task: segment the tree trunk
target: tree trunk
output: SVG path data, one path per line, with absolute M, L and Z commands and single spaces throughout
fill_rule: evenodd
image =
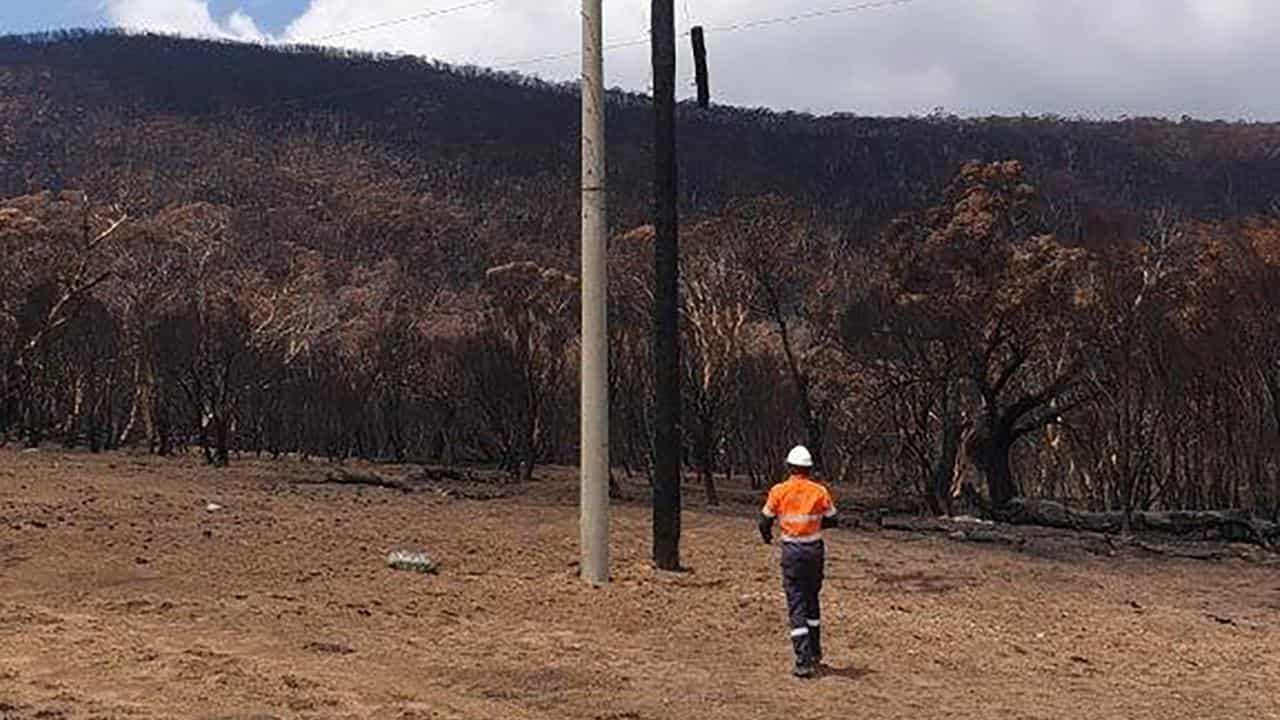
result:
M 718 506 L 719 502 L 714 479 L 715 463 L 714 459 L 715 451 L 715 444 L 714 440 L 715 430 L 714 411 L 705 406 L 699 413 L 699 426 L 697 431 L 695 451 L 700 479 L 705 489 L 708 506 Z
M 214 464 L 215 466 L 224 468 L 229 466 L 229 419 L 224 415 L 220 414 L 215 416 L 214 421 L 214 439 L 215 445 Z
M 210 438 L 208 425 L 207 424 L 201 428 L 201 447 L 206 465 L 216 466 L 216 459 L 214 455 Z
M 151 447 L 154 453 L 162 457 L 166 457 L 172 454 L 172 440 L 170 432 L 170 427 L 168 409 L 162 399 L 154 399 L 146 417 L 150 416 L 148 432 Z
M 706 495 L 706 501 L 709 506 L 719 506 L 720 502 L 718 496 L 713 472 L 704 467 L 702 471 L 702 480 Z
M 991 445 L 985 464 L 985 471 L 990 498 L 994 508 L 1001 508 L 1008 504 L 1018 494 L 1012 475 L 1010 464 L 1011 443 L 1004 440 L 999 440 Z
M 985 425 L 971 436 L 970 458 L 986 480 L 991 509 L 997 513 L 1019 494 L 1012 475 L 1010 457 L 1014 439 L 1011 433 L 998 426 L 993 429 L 991 420 L 979 420 Z
M 433 437 L 428 455 L 432 462 L 437 463 L 442 463 L 444 456 L 446 444 L 446 433 L 443 423 L 433 435 Z
M 942 439 L 940 453 L 933 469 L 931 487 L 926 499 L 933 514 L 939 516 L 952 514 L 952 487 L 959 444 L 960 432 L 959 421 L 948 408 L 942 415 Z
M 536 416 L 532 416 L 521 434 L 514 470 L 516 478 L 522 483 L 526 483 L 532 480 L 535 463 L 535 454 Z
M 792 345 L 790 331 L 782 305 L 776 296 L 770 301 L 771 311 L 774 316 L 788 370 L 796 389 L 800 405 L 800 410 L 807 437 L 806 446 L 814 460 L 816 467 L 823 468 L 825 432 L 824 420 L 813 406 L 809 379 L 802 368 Z M 776 291 L 766 290 L 771 294 Z

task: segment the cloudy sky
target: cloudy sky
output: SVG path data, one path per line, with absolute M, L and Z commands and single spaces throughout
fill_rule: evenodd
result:
M 918 0 L 854 9 L 870 0 L 675 0 L 679 32 L 696 23 L 707 27 L 714 98 L 716 102 L 819 112 L 845 111 L 873 115 L 926 114 L 938 108 L 963 115 L 1050 113 L 1099 117 L 1150 115 L 1280 120 L 1280 94 L 1274 91 L 1280 68 L 1280 0 Z M 552 79 L 572 79 L 578 70 L 576 58 L 521 63 L 529 59 L 575 51 L 579 42 L 578 0 L 0 0 L 0 34 L 47 28 L 111 25 L 266 42 L 311 42 L 418 54 L 451 62 L 501 66 Z M 607 41 L 619 44 L 644 39 L 647 32 L 648 0 L 605 0 Z M 644 43 L 613 49 L 606 57 L 607 84 L 643 91 L 650 87 Z M 683 39 L 679 75 L 683 96 L 692 94 L 688 41 Z M 354 32 L 371 25 L 458 6 L 470 7 L 371 30 Z M 788 21 L 755 25 L 749 23 L 813 14 Z

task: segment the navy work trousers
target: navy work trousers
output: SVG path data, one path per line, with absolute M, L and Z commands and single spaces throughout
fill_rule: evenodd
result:
M 809 543 L 782 543 L 782 573 L 784 589 L 786 594 L 792 639 L 798 663 L 807 664 L 821 659 L 822 652 L 820 641 L 821 612 L 819 599 L 824 577 L 825 551 L 824 542 L 820 541 Z

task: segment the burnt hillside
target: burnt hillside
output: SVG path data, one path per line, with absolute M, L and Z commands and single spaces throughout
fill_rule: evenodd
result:
M 325 144 L 366 143 L 395 158 L 389 172 L 435 192 L 445 191 L 489 209 L 499 194 L 508 208 L 545 207 L 544 193 L 555 193 L 557 205 L 572 205 L 576 191 L 578 107 L 575 88 L 474 68 L 460 68 L 403 57 L 383 57 L 320 49 L 282 49 L 151 36 L 71 32 L 0 39 L 0 138 L 0 193 L 10 196 L 61 185 L 87 187 L 104 196 L 119 192 L 118 181 L 92 187 L 105 168 L 149 167 L 147 201 L 161 205 L 220 195 L 236 204 L 248 201 L 242 178 L 199 176 L 218 162 L 198 154 L 214 149 L 190 138 L 234 134 L 246 153 L 269 158 L 279 142 L 294 134 Z M 733 197 L 778 193 L 819 209 L 834 224 L 855 235 L 872 235 L 892 215 L 927 202 L 966 159 L 1021 159 L 1046 193 L 1075 207 L 1117 210 L 1174 203 L 1192 214 L 1213 217 L 1245 215 L 1267 208 L 1280 193 L 1280 126 L 1141 120 L 1103 123 L 1047 118 L 879 119 L 844 116 L 821 117 L 728 107 L 704 111 L 685 105 L 681 117 L 683 202 L 695 213 L 713 212 Z M 615 224 L 621 227 L 642 221 L 646 209 L 650 125 L 646 97 L 613 93 L 609 126 Z M 545 235 L 569 235 L 577 214 L 569 214 L 563 227 Z

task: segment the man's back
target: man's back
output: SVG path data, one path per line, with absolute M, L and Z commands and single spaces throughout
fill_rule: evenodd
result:
M 823 485 L 801 474 L 793 474 L 787 480 L 771 489 L 763 512 L 765 516 L 778 519 L 784 542 L 814 542 L 821 539 L 822 520 L 836 515 L 836 509 L 829 492 Z

